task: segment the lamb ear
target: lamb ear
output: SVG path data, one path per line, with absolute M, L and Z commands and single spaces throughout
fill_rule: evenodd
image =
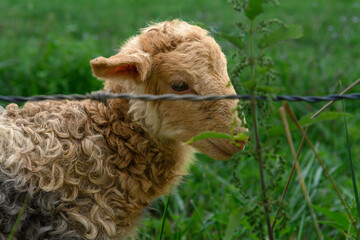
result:
M 150 59 L 147 55 L 143 54 L 125 54 L 121 52 L 109 58 L 99 57 L 94 59 L 89 62 L 93 70 L 94 75 L 100 79 L 109 80 L 132 79 L 136 81 L 144 81 L 147 77 L 150 72 L 151 66 Z

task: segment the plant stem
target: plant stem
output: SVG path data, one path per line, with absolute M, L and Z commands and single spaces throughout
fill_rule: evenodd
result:
M 330 181 L 333 186 L 333 187 L 337 194 L 339 199 L 344 207 L 353 226 L 359 237 L 360 233 L 360 230 L 357 228 L 356 223 L 353 218 L 350 211 L 341 195 L 339 190 L 336 185 L 334 181 L 326 167 L 324 163 L 321 159 L 313 144 L 311 142 L 307 135 L 298 122 L 295 116 L 286 102 L 285 101 L 283 105 L 287 113 L 290 117 L 305 139 L 313 151 L 315 155 L 315 156 L 322 167 L 326 175 Z
M 298 161 L 298 157 L 296 153 L 295 154 L 295 150 L 289 126 L 286 118 L 285 111 L 284 107 L 283 106 L 279 109 L 281 117 L 285 130 L 287 138 L 291 151 L 292 156 L 294 161 L 295 169 L 298 175 L 299 182 L 304 195 L 306 201 L 308 205 L 313 222 L 316 232 L 318 239 L 324 239 L 318 221 L 316 217 L 316 215 L 312 206 L 311 200 L 307 190 L 306 185 L 302 176 L 301 170 Z
M 345 114 L 345 105 L 344 100 L 342 101 L 344 116 L 344 123 L 346 136 L 347 148 L 348 152 L 349 164 L 353 186 L 356 203 L 356 207 L 357 207 L 359 222 L 360 220 L 360 205 L 359 196 L 357 188 L 356 180 L 354 170 L 351 152 L 351 149 L 349 136 L 347 124 L 347 120 Z
M 273 226 L 272 224 L 273 229 L 274 229 L 277 219 L 277 217 L 280 211 L 280 208 L 284 199 L 289 185 L 295 168 L 295 161 L 294 163 L 291 170 L 285 187 L 283 192 L 282 197 L 280 201 L 279 206 L 274 219 L 273 222 Z M 335 101 L 331 100 L 333 101 L 330 101 L 326 104 L 319 110 L 314 114 L 312 115 L 311 119 L 313 119 L 315 118 L 325 110 L 332 105 Z M 345 94 L 353 88 L 360 83 L 360 79 L 357 79 L 357 80 L 340 93 L 339 95 L 343 95 Z M 305 140 L 305 137 L 303 137 L 301 141 L 300 145 L 297 152 L 297 159 L 299 158 L 302 147 Z M 306 135 L 307 134 L 309 130 L 310 126 L 307 126 L 305 130 Z M 359 221 L 360 219 L 360 214 L 359 215 Z M 360 212 L 359 210 L 358 210 L 359 214 Z
M 298 149 L 296 156 L 296 158 L 293 163 L 289 176 L 281 197 L 277 211 L 273 220 L 272 226 L 273 230 L 274 230 L 277 220 L 278 215 L 280 211 L 282 204 L 286 194 L 292 178 L 292 176 L 296 166 L 296 161 L 298 161 L 302 147 L 305 141 L 305 138 L 303 138 Z M 307 133 L 309 126 L 308 126 L 305 131 Z
M 251 93 L 251 111 L 253 126 L 255 137 L 256 148 L 256 152 L 255 156 L 258 162 L 259 166 L 259 170 L 261 186 L 263 198 L 263 204 L 264 208 L 269 238 L 270 240 L 274 240 L 273 231 L 271 225 L 270 216 L 269 205 L 266 192 L 266 187 L 264 177 L 264 170 L 263 172 L 264 167 L 262 159 L 261 148 L 259 133 L 257 125 L 256 108 L 256 102 L 254 89 Z M 254 48 L 253 41 L 253 20 L 250 21 L 249 40 L 249 54 L 250 76 L 250 80 L 255 80 L 254 74 L 255 72 Z
M 345 110 L 345 102 L 346 101 L 342 100 L 342 104 L 344 116 L 344 124 L 346 136 L 347 149 L 348 151 L 349 164 L 353 186 L 356 204 L 358 214 L 359 222 L 360 220 L 360 203 L 359 196 L 357 188 L 356 180 L 354 170 L 352 158 L 350 141 L 349 136 L 347 123 L 347 119 L 345 115 L 346 111 Z M 341 88 L 341 79 L 339 82 Z M 360 78 L 358 81 L 360 82 Z
M 254 80 L 255 65 L 254 54 L 253 31 L 253 20 L 250 21 L 249 36 L 249 57 L 250 75 L 250 80 Z
M 269 206 L 266 191 L 266 187 L 264 179 L 264 173 L 263 171 L 264 167 L 262 159 L 261 148 L 260 139 L 257 126 L 256 113 L 256 103 L 255 98 L 253 93 L 251 96 L 251 112 L 253 124 L 254 133 L 255 133 L 256 152 L 255 156 L 258 162 L 259 166 L 259 170 L 263 200 L 263 204 L 266 216 L 266 221 L 268 230 L 269 238 L 271 240 L 275 239 L 274 238 L 272 227 L 271 228 L 270 215 Z

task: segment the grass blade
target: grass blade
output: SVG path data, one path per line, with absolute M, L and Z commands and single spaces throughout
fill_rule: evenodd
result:
M 225 234 L 224 240 L 231 240 L 233 236 L 236 231 L 235 231 L 238 226 L 240 222 L 239 220 L 244 213 L 244 207 L 243 209 L 242 207 L 237 209 L 232 213 L 231 213 L 229 217 L 229 221 L 226 229 Z
M 298 238 L 296 239 L 302 239 L 303 231 L 304 224 L 305 220 L 305 213 L 304 213 L 301 218 L 300 227 L 299 226 Z
M 170 197 L 171 193 L 169 193 L 167 197 L 166 202 L 164 209 L 164 212 L 162 218 L 162 223 L 160 231 L 158 238 L 158 240 L 161 240 L 162 238 L 162 236 L 163 232 L 166 219 L 167 211 Z
M 349 225 L 348 219 L 347 218 L 345 214 L 344 215 L 335 211 L 332 211 L 328 209 L 315 205 L 313 205 L 313 208 L 317 211 L 321 213 L 325 216 L 330 220 L 341 228 L 341 230 L 346 231 Z
M 284 199 L 291 181 L 292 177 L 294 171 L 296 166 L 295 161 L 294 161 L 288 178 L 287 182 L 283 191 L 281 199 L 275 216 L 273 221 L 272 228 L 274 229 L 275 226 L 277 221 L 277 217 L 280 211 L 282 204 L 282 203 Z M 303 138 L 301 142 L 297 152 L 296 159 L 298 159 L 300 155 L 305 139 Z M 305 131 L 307 133 L 309 126 L 308 126 Z
M 314 153 L 318 161 L 323 168 L 324 171 L 326 175 L 330 181 L 341 202 L 344 207 L 353 226 L 358 235 L 360 235 L 360 232 L 356 225 L 356 223 L 353 218 L 350 211 L 340 193 L 340 192 L 325 165 L 321 159 L 314 146 L 311 142 L 304 130 L 302 129 L 297 120 L 295 116 L 286 102 L 284 102 L 283 106 L 287 113 L 291 118 L 292 120 L 296 125 Z
M 317 118 L 313 118 L 313 116 L 307 115 L 303 117 L 299 120 L 299 124 L 303 127 L 313 125 L 319 122 L 333 120 L 340 119 L 344 117 L 344 116 L 348 117 L 352 116 L 351 114 L 343 112 L 338 112 L 330 111 L 332 112 L 327 112 L 322 114 L 318 117 Z M 270 136 L 276 136 L 285 134 L 284 130 L 281 125 L 275 125 L 269 129 L 269 132 Z M 291 131 L 293 131 L 297 129 L 295 125 L 290 123 L 289 127 Z
M 290 130 L 289 125 L 286 118 L 285 112 L 285 108 L 281 107 L 279 111 L 283 122 L 286 134 L 291 151 L 294 160 L 295 168 L 296 171 L 298 175 L 298 177 L 300 184 L 302 190 L 306 201 L 308 205 L 316 232 L 318 237 L 318 239 L 324 239 L 319 224 L 317 220 L 316 215 L 312 206 L 311 200 L 301 173 L 300 167 L 297 160 L 297 155 L 295 152 L 295 150 Z
M 295 167 L 295 161 L 294 163 L 291 170 L 285 187 L 283 192 L 282 197 L 279 204 L 279 207 L 276 213 L 275 217 L 273 221 L 272 228 L 274 229 L 280 209 L 282 202 L 284 199 L 287 192 L 288 187 L 291 181 L 292 177 Z M 313 119 L 315 118 L 330 106 L 336 101 L 330 101 L 326 104 L 313 115 L 312 114 L 311 119 Z M 339 94 L 339 95 L 343 95 L 345 94 L 353 88 L 360 83 L 360 79 L 358 79 L 354 82 Z M 304 138 L 303 136 L 299 147 L 297 153 L 297 159 L 299 158 L 301 150 L 302 150 L 303 144 L 305 140 L 305 136 Z M 309 130 L 310 126 L 307 126 L 305 130 L 305 134 L 307 134 Z M 360 214 L 360 212 L 357 213 Z M 359 218 L 360 220 L 360 215 Z
M 347 148 L 349 161 L 349 165 L 350 169 L 354 192 L 356 203 L 357 211 L 359 219 L 359 223 L 360 221 L 360 205 L 359 196 L 357 188 L 356 180 L 354 171 L 352 158 L 351 149 L 348 131 L 347 120 L 346 116 L 344 114 L 344 123 L 346 136 Z M 345 106 L 344 99 L 342 102 L 343 112 L 345 112 Z
M 202 226 L 203 224 L 202 218 L 198 209 L 194 203 L 192 199 L 191 198 L 190 202 L 196 213 L 201 222 Z M 204 228 L 206 229 L 204 229 L 208 237 L 208 239 L 212 240 L 212 236 L 209 231 L 207 227 Z
M 21 209 L 19 213 L 18 214 L 16 221 L 11 230 L 10 234 L 8 238 L 8 240 L 12 240 L 14 236 L 19 223 L 22 216 L 24 212 L 29 199 L 29 195 L 27 194 L 25 198 Z

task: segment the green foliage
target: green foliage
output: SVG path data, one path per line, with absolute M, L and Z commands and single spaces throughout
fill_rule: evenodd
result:
M 297 27 L 292 26 L 288 27 L 279 20 L 265 20 L 261 22 L 256 26 L 253 20 L 263 12 L 263 0 L 235 1 L 234 5 L 234 9 L 239 12 L 244 12 L 250 24 L 238 23 L 239 31 L 249 39 L 244 49 L 240 49 L 235 56 L 245 56 L 237 60 L 241 63 L 234 70 L 231 75 L 233 79 L 238 79 L 240 74 L 245 68 L 249 68 L 249 80 L 234 86 L 238 87 L 238 92 L 242 89 L 252 95 L 256 95 L 265 96 L 268 100 L 265 102 L 243 102 L 242 110 L 252 116 L 252 120 L 248 126 L 254 133 L 256 143 L 250 151 L 259 164 L 262 189 L 261 198 L 255 201 L 250 198 L 244 198 L 246 206 L 251 206 L 251 211 L 247 211 L 247 222 L 255 228 L 250 231 L 259 239 L 264 239 L 269 233 L 269 238 L 273 238 L 272 228 L 268 223 L 266 231 L 263 223 L 270 222 L 270 214 L 269 209 L 278 204 L 277 200 L 272 198 L 272 193 L 281 181 L 282 177 L 285 172 L 285 162 L 282 156 L 278 152 L 279 148 L 273 143 L 267 148 L 260 149 L 258 135 L 258 128 L 256 122 L 258 113 L 261 120 L 259 122 L 260 126 L 266 129 L 268 128 L 267 123 L 270 117 L 274 114 L 271 99 L 273 94 L 279 91 L 278 88 L 271 86 L 273 81 L 276 79 L 277 73 L 273 68 L 274 64 L 271 58 L 263 53 L 264 49 L 283 40 L 300 37 Z M 280 222 L 283 224 L 277 225 L 277 230 L 283 230 L 286 226 L 287 216 L 282 213 Z M 281 27 L 277 29 L 270 29 L 268 28 L 275 23 L 281 23 Z M 248 155 L 238 157 L 243 161 L 247 161 Z M 264 170 L 268 177 L 265 185 L 265 180 L 263 177 Z M 237 184 L 239 191 L 243 191 L 241 184 Z M 271 204 L 267 207 L 264 204 L 265 201 Z M 261 37 L 254 39 L 256 35 Z
M 192 143 L 192 142 L 201 140 L 209 138 L 216 138 L 229 139 L 233 138 L 228 134 L 226 134 L 215 132 L 204 132 L 186 142 L 188 144 Z
M 233 44 L 236 48 L 240 49 L 240 50 L 244 48 L 245 44 L 244 42 L 243 35 L 238 35 L 238 36 L 230 34 L 225 33 L 217 30 L 213 27 L 205 25 L 204 23 L 194 22 L 191 23 L 199 26 L 207 30 L 213 35 L 224 39 Z
M 205 0 L 200 0 L 195 3 L 190 0 L 178 1 L 170 0 L 150 2 L 146 0 L 128 1 L 122 0 L 118 1 L 108 0 L 101 1 L 91 0 L 80 0 L 74 1 L 66 0 L 59 2 L 37 0 L 23 1 L 0 0 L 0 95 L 20 95 L 49 94 L 59 93 L 63 94 L 76 93 L 84 93 L 98 90 L 102 87 L 102 83 L 93 77 L 89 63 L 90 60 L 101 55 L 108 57 L 115 53 L 122 43 L 130 36 L 137 33 L 139 29 L 146 26 L 151 21 L 159 21 L 176 18 L 182 18 L 189 21 L 194 19 L 198 15 L 202 15 L 198 20 L 202 21 L 207 19 L 212 22 L 220 18 L 223 13 L 227 13 L 229 26 L 234 15 L 230 5 L 224 5 L 222 0 L 215 0 L 210 3 Z M 209 11 L 215 12 L 211 15 L 204 15 L 198 6 L 206 6 Z M 215 10 L 221 7 L 222 11 L 217 14 Z M 222 21 L 218 26 L 221 26 L 227 22 Z
M 93 58 L 95 46 L 95 39 L 89 36 L 82 40 L 76 40 L 70 37 L 60 37 L 49 34 L 38 40 L 30 41 L 24 51 L 20 52 L 18 56 L 14 57 L 12 64 L 11 64 L 1 71 L 3 83 L 8 83 L 3 86 L 2 92 L 8 92 L 14 95 L 54 94 L 57 93 L 79 93 L 88 92 L 101 87 L 101 83 L 93 78 L 89 64 L 89 59 Z
M 250 20 L 254 20 L 257 16 L 263 12 L 263 6 L 262 8 L 263 0 L 249 0 L 248 3 L 248 4 L 245 9 L 245 14 Z
M 314 205 L 313 204 L 313 208 L 317 211 L 321 213 L 325 216 L 331 221 L 326 223 L 326 225 L 330 225 L 335 227 L 341 231 L 342 232 L 347 231 L 350 226 L 350 224 L 347 218 L 346 214 L 343 214 L 329 210 L 329 209 Z M 325 222 L 323 222 L 324 223 L 325 225 Z
M 255 73 L 256 79 L 246 87 L 244 83 L 250 80 L 247 33 L 250 27 L 246 16 L 233 10 L 231 5 L 222 0 L 200 0 L 196 1 L 154 0 L 119 1 L 107 0 L 48 1 L 38 0 L 23 1 L 1 0 L 0 8 L 0 95 L 23 95 L 65 93 L 82 93 L 97 90 L 101 87 L 101 82 L 92 77 L 89 60 L 101 55 L 110 56 L 128 38 L 149 22 L 177 18 L 188 21 L 203 22 L 208 25 L 227 56 L 231 80 L 239 94 L 255 91 L 266 96 L 275 94 L 322 95 L 339 92 L 338 85 L 339 78 L 345 87 L 360 76 L 360 43 L 359 3 L 355 0 L 344 1 L 328 0 L 281 1 L 280 8 L 266 0 L 262 5 L 263 12 L 254 18 L 254 55 L 256 62 Z M 190 174 L 172 194 L 164 227 L 163 239 L 179 240 L 188 239 L 208 239 L 208 231 L 216 240 L 230 236 L 226 232 L 235 228 L 231 239 L 259 239 L 256 229 L 261 229 L 255 218 L 262 219 L 262 209 L 254 206 L 261 204 L 258 167 L 253 155 L 254 139 L 249 142 L 244 152 L 239 152 L 228 162 L 216 162 L 204 155 L 196 154 L 197 161 L 189 170 Z M 267 130 L 280 123 L 276 110 L 280 104 L 268 102 L 258 102 L 261 141 L 267 161 L 265 161 L 267 183 L 273 213 L 276 209 L 291 166 L 290 154 L 282 135 L 271 136 Z M 337 119 L 333 121 L 322 121 L 312 125 L 309 137 L 317 143 L 316 147 L 348 203 L 353 201 L 352 184 L 347 166 L 343 123 Z M 285 200 L 281 207 L 280 216 L 275 229 L 275 239 L 316 239 L 297 179 L 294 177 Z M 324 176 L 312 153 L 305 148 L 300 159 L 300 166 L 313 203 L 332 212 L 343 214 L 344 210 L 332 192 L 332 188 Z M 166 198 L 164 195 L 153 203 L 142 221 L 139 240 L 155 239 L 159 235 Z M 360 156 L 359 101 L 346 101 L 346 111 L 353 115 L 348 120 L 349 137 L 354 158 L 354 170 L 358 177 L 360 170 L 355 162 Z M 294 24 L 302 24 L 303 37 L 295 41 L 283 41 L 263 49 L 258 46 L 260 40 L 274 30 Z M 334 222 L 319 210 L 317 214 L 323 223 L 321 229 L 326 239 L 345 239 L 344 233 L 327 222 Z M 323 103 L 291 103 L 292 107 L 299 118 L 320 108 Z M 250 129 L 252 129 L 248 101 L 243 101 L 240 110 L 244 112 Z M 241 206 L 247 210 L 236 222 L 235 217 Z M 330 111 L 342 111 L 341 105 L 335 104 Z M 299 144 L 299 134 L 294 133 L 295 146 Z M 238 4 L 248 2 L 238 0 Z M 356 208 L 352 208 L 355 217 Z
M 189 144 L 194 142 L 197 141 L 210 138 L 216 138 L 232 140 L 233 142 L 240 141 L 247 143 L 248 139 L 248 136 L 244 133 L 239 133 L 235 135 L 231 135 L 222 133 L 214 132 L 203 132 L 197 136 L 187 141 L 186 143 Z
M 344 117 L 351 117 L 352 115 L 348 113 L 336 112 L 329 111 L 321 114 L 317 118 L 311 119 L 311 117 L 313 113 L 307 115 L 303 117 L 299 120 L 299 124 L 303 127 L 310 126 L 320 122 L 332 120 L 341 119 Z M 285 134 L 284 127 L 281 125 L 275 125 L 268 129 L 268 132 L 269 136 L 276 136 L 283 135 Z M 297 129 L 296 125 L 292 123 L 289 123 L 290 130 L 293 131 Z
M 261 38 L 258 43 L 259 48 L 265 48 L 278 43 L 285 40 L 301 38 L 303 35 L 302 27 L 298 25 L 291 25 L 287 26 L 282 26 L 278 28 L 273 30 Z
M 237 209 L 230 214 L 228 223 L 226 229 L 225 233 L 224 240 L 231 240 L 232 238 L 236 233 L 236 229 L 239 225 L 240 221 L 239 220 L 244 214 L 244 209 L 245 208 L 241 207 Z
M 263 20 L 256 25 L 254 19 L 260 16 L 263 11 L 263 1 L 239 1 L 232 1 L 234 5 L 234 9 L 239 12 L 244 14 L 248 20 L 249 24 L 242 22 L 237 24 L 241 41 L 248 38 L 248 43 L 245 42 L 232 57 L 238 61 L 231 74 L 233 83 L 238 91 L 245 91 L 248 93 L 267 97 L 268 101 L 264 102 L 257 102 L 257 110 L 253 111 L 254 106 L 247 101 L 243 101 L 240 111 L 245 111 L 247 116 L 253 115 L 253 121 L 248 123 L 249 129 L 253 129 L 255 119 L 254 114 L 258 114 L 260 126 L 264 131 L 261 133 L 262 137 L 268 140 L 277 135 L 284 135 L 283 126 L 270 126 L 269 122 L 275 114 L 273 104 L 271 100 L 272 95 L 282 90 L 273 85 L 279 74 L 274 68 L 274 62 L 270 57 L 265 55 L 264 52 L 267 48 L 285 40 L 296 39 L 303 36 L 303 30 L 301 26 L 295 25 L 288 25 L 277 19 Z M 269 142 L 265 142 L 266 147 L 262 148 L 261 153 L 263 160 L 262 164 L 258 158 L 260 168 L 264 167 L 265 172 L 268 177 L 266 184 L 268 188 L 266 192 L 271 198 L 267 200 L 274 206 L 281 207 L 280 213 L 285 213 L 283 207 L 286 203 L 282 206 L 278 206 L 279 202 L 275 197 L 276 188 L 282 180 L 285 169 L 285 162 L 283 156 L 273 149 L 277 147 L 278 141 Z M 264 226 L 266 213 L 262 209 L 263 202 L 249 198 L 237 177 L 234 181 L 238 183 L 234 184 L 242 194 L 242 202 L 251 209 L 248 216 L 247 221 L 250 225 L 255 226 L 251 231 L 259 239 L 264 239 L 266 234 Z M 300 122 L 303 127 L 324 121 L 337 119 L 345 115 L 340 112 L 328 112 L 315 119 L 310 119 L 310 116 L 303 117 Z M 277 224 L 276 229 L 278 238 L 280 233 L 288 233 L 287 222 L 289 218 L 287 214 L 280 214 L 280 220 L 281 224 Z M 248 161 L 249 154 L 257 157 L 256 149 L 252 148 L 241 155 L 237 155 L 234 160 L 243 161 Z M 249 79 L 240 83 L 237 80 L 247 67 L 249 70 Z M 222 33 L 219 37 L 229 40 L 229 35 Z M 231 38 L 232 43 L 236 42 Z

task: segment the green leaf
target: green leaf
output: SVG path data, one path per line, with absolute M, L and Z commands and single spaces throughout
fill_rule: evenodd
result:
M 224 240 L 231 240 L 233 235 L 234 235 L 236 229 L 239 225 L 240 224 L 240 220 L 244 212 L 244 208 L 240 207 L 230 214 L 229 219 L 229 220 L 228 224 L 226 228 Z
M 303 117 L 299 120 L 299 122 L 301 125 L 302 126 L 306 126 L 314 124 L 318 122 L 330 120 L 333 120 L 345 117 L 351 117 L 352 115 L 348 113 L 330 111 L 330 112 L 321 113 L 319 116 L 313 119 L 311 119 L 311 116 L 314 114 L 309 114 Z
M 233 138 L 233 140 L 237 140 L 245 142 L 247 142 L 249 137 L 247 134 L 243 133 L 238 133 L 237 135 L 233 136 L 232 140 Z
M 209 138 L 215 138 L 228 139 L 232 139 L 232 136 L 227 134 L 215 132 L 204 132 L 199 135 L 193 138 L 186 142 L 188 144 L 193 143 L 193 142 Z
M 254 89 L 255 91 L 256 85 L 257 82 L 254 80 L 250 80 L 242 83 L 241 84 L 244 88 L 250 92 L 252 92 Z
M 325 208 L 315 205 L 313 205 L 313 208 L 317 211 L 321 213 L 326 216 L 329 220 L 331 220 L 339 227 L 341 227 L 341 229 L 347 231 L 350 223 L 349 222 L 346 216 L 346 215 L 341 214 L 336 212 L 331 211 Z
M 259 40 L 258 46 L 261 48 L 265 48 L 269 46 L 273 45 L 281 41 L 287 40 L 290 39 L 295 39 L 299 38 L 303 36 L 303 31 L 301 26 L 297 25 L 292 25 L 288 26 L 282 26 L 272 31 Z
M 249 0 L 248 6 L 247 7 L 245 11 L 245 15 L 251 20 L 255 19 L 257 16 L 263 12 L 263 6 L 262 8 L 263 0 Z
M 338 224 L 337 223 L 333 221 L 328 221 L 330 220 L 326 221 L 320 220 L 318 222 L 323 225 L 329 226 L 334 228 L 338 230 L 340 231 L 338 232 L 344 232 L 343 226 Z
M 222 38 L 228 41 L 234 45 L 236 47 L 241 50 L 244 49 L 245 45 L 242 37 L 233 35 L 230 35 L 222 32 L 218 32 L 210 31 L 212 33 L 217 36 Z
M 192 24 L 196 25 L 205 29 L 215 36 L 222 38 L 228 41 L 236 47 L 240 49 L 240 50 L 244 49 L 245 45 L 243 39 L 244 38 L 240 36 L 236 36 L 232 34 L 228 34 L 223 32 L 221 32 L 212 27 L 210 27 L 203 23 L 196 22 L 192 22 Z
M 352 115 L 348 113 L 338 112 L 333 112 L 329 112 L 321 113 L 319 116 L 314 119 L 311 119 L 312 113 L 307 115 L 303 117 L 299 120 L 300 125 L 303 127 L 315 124 L 319 122 L 330 120 L 333 120 L 341 118 L 345 116 L 347 117 L 351 117 Z M 269 136 L 277 136 L 285 134 L 285 133 L 283 125 L 278 125 L 271 127 L 268 131 Z M 291 131 L 297 130 L 297 127 L 292 123 L 290 123 L 290 127 L 289 125 Z
M 265 93 L 276 94 L 280 91 L 284 89 L 283 88 L 268 86 L 269 85 L 265 85 L 257 87 L 257 90 L 265 92 Z

